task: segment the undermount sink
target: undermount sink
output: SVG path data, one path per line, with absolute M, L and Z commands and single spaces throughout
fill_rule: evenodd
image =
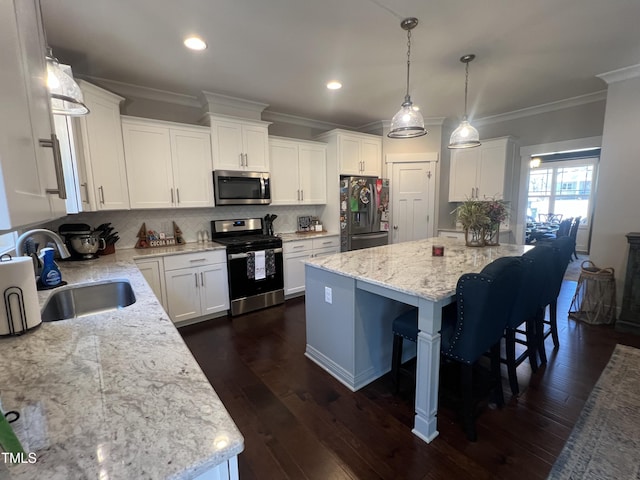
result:
M 47 301 L 42 310 L 41 314 L 43 322 L 68 319 L 123 308 L 137 302 L 131 284 L 126 280 L 114 280 L 105 282 L 78 285 L 67 287 L 63 287 L 52 294 Z

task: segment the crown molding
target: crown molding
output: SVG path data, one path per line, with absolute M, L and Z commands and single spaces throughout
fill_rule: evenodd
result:
M 606 89 L 593 93 L 569 98 L 536 106 L 528 107 L 510 112 L 475 119 L 472 123 L 475 127 L 495 123 L 513 120 L 520 118 L 556 111 L 568 108 L 600 101 L 606 100 L 607 93 Z
M 640 76 L 640 64 L 634 65 L 596 75 L 597 77 L 602 79 L 608 84 L 614 83 L 625 80 L 633 78 Z
M 264 103 L 221 94 L 204 91 L 202 91 L 198 98 L 199 98 L 202 107 L 211 113 L 215 113 L 222 109 L 222 114 L 228 108 L 235 110 L 245 111 L 259 118 L 262 113 L 269 105 Z
M 156 101 L 181 105 L 189 107 L 202 108 L 202 105 L 196 96 L 181 94 L 168 91 L 135 85 L 123 82 L 106 79 L 98 77 L 88 76 L 80 76 L 82 78 L 95 83 L 116 93 L 122 96 L 127 97 L 141 98 Z
M 322 130 L 330 130 L 338 128 L 343 129 L 351 129 L 352 127 L 347 126 L 330 122 L 311 119 L 304 117 L 288 114 L 276 112 L 269 110 L 262 111 L 262 119 L 276 123 L 284 123 Z

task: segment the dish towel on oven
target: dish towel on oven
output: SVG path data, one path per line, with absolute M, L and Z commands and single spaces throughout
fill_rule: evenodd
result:
M 261 280 L 276 273 L 275 262 L 275 252 L 271 249 L 265 251 L 247 252 L 247 277 L 250 279 Z

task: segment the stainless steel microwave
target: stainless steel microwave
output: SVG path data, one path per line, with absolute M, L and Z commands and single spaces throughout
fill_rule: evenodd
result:
M 221 170 L 215 170 L 213 174 L 215 201 L 215 205 L 263 205 L 271 203 L 270 184 L 269 173 L 263 172 L 233 171 Z

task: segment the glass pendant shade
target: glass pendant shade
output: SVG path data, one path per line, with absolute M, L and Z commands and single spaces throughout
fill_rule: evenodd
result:
M 409 96 L 407 96 L 400 109 L 394 116 L 391 123 L 390 130 L 387 136 L 391 138 L 410 138 L 422 136 L 428 133 L 425 129 L 424 125 L 424 121 L 422 116 L 418 109 L 413 106 Z
M 453 149 L 458 149 L 476 147 L 481 145 L 478 132 L 467 120 L 465 116 L 460 125 L 452 132 L 448 148 Z
M 52 54 L 51 49 L 48 49 L 46 58 L 47 70 L 47 86 L 50 92 L 52 111 L 54 114 L 58 114 L 70 116 L 76 116 L 88 114 L 89 110 L 84 103 L 83 95 L 78 85 L 72 77 L 63 71 L 58 61 Z
M 401 23 L 401 28 L 407 32 L 407 44 L 408 48 L 407 55 L 407 71 L 406 94 L 400 110 L 394 116 L 391 121 L 390 130 L 387 135 L 390 138 L 411 138 L 423 136 L 428 133 L 424 126 L 424 119 L 418 108 L 414 106 L 409 95 L 410 75 L 411 32 L 418 24 L 418 19 L 414 17 L 405 18 Z

